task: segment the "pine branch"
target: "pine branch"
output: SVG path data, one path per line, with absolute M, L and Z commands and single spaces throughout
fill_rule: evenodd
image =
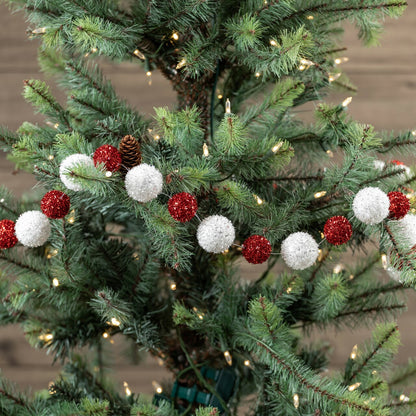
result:
M 349 377 L 347 382 L 350 382 L 359 375 L 372 359 L 383 347 L 391 338 L 392 336 L 398 332 L 398 326 L 396 325 L 387 333 L 384 336 L 373 349 L 371 352 Z
M 369 308 L 363 308 L 358 310 L 348 311 L 348 310 L 340 313 L 333 319 L 338 319 L 353 315 L 367 314 L 371 314 L 380 312 L 391 311 L 395 310 L 406 309 L 406 305 L 404 304 L 392 304 L 394 305 L 384 306 L 377 306 Z
M 26 402 L 22 399 L 13 395 L 1 388 L 0 389 L 0 395 L 1 395 L 12 401 L 17 405 L 23 407 L 28 410 L 30 410 L 31 409 Z
M 312 384 L 304 377 L 302 373 L 298 372 L 295 368 L 292 368 L 289 364 L 279 357 L 278 353 L 261 341 L 257 341 L 256 343 L 258 347 L 262 348 L 274 360 L 278 365 L 282 367 L 292 376 L 305 388 L 331 401 L 335 402 L 340 405 L 355 409 L 366 414 L 373 415 L 383 415 L 383 413 L 380 413 L 371 408 L 366 405 L 358 403 L 344 397 L 337 397 L 336 395 L 332 394 L 326 390 L 321 388 L 317 385 Z

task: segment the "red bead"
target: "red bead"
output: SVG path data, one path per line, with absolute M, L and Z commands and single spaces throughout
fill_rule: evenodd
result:
M 388 195 L 390 201 L 390 205 L 389 209 L 390 213 L 389 218 L 398 220 L 404 217 L 408 212 L 410 208 L 410 204 L 408 198 L 402 193 L 397 191 L 395 192 L 390 192 L 386 195 Z
M 190 194 L 185 192 L 181 192 L 174 195 L 169 199 L 168 204 L 168 209 L 171 216 L 176 220 L 182 222 L 186 222 L 191 220 L 195 216 L 198 206 L 196 198 Z
M 327 220 L 324 226 L 324 235 L 326 239 L 330 244 L 337 245 L 341 245 L 349 241 L 352 235 L 352 227 L 348 219 L 342 216 L 334 216 Z
M 6 219 L 0 221 L 0 249 L 6 249 L 15 246 L 18 241 L 18 240 L 15 234 L 15 224 L 13 221 Z
M 45 194 L 41 201 L 41 209 L 44 214 L 48 217 L 52 219 L 59 219 L 63 218 L 68 214 L 70 207 L 70 197 L 63 192 L 56 190 L 52 190 Z
M 109 171 L 114 172 L 119 170 L 122 162 L 121 154 L 119 152 L 117 148 L 111 145 L 106 144 L 97 148 L 93 156 L 94 165 L 97 166 L 97 164 L 104 164 L 106 169 Z
M 242 253 L 245 259 L 250 263 L 255 264 L 259 264 L 265 262 L 270 256 L 272 249 L 270 242 L 264 237 L 259 235 L 254 235 L 249 237 L 244 241 L 243 246 Z

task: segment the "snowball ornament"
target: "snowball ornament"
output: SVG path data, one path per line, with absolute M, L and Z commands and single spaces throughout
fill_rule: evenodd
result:
M 341 245 L 349 241 L 352 235 L 352 227 L 348 219 L 343 216 L 334 216 L 327 220 L 324 226 L 324 235 L 326 239 L 330 244 L 337 245 Z
M 411 169 L 402 162 L 398 160 L 391 160 L 390 163 L 394 165 L 399 170 L 404 170 L 404 173 L 401 175 L 400 176 L 404 179 L 411 175 Z
M 387 195 L 390 201 L 389 212 L 389 218 L 398 220 L 402 219 L 408 212 L 410 208 L 410 203 L 407 197 L 403 193 L 399 192 L 389 192 Z
M 217 215 L 206 217 L 199 225 L 197 231 L 197 239 L 200 246 L 205 250 L 212 253 L 221 253 L 230 247 L 235 238 L 235 230 L 233 225 L 230 220 L 223 216 Z
M 249 237 L 244 241 L 243 245 L 242 254 L 246 260 L 250 263 L 255 264 L 260 264 L 266 261 L 270 256 L 272 249 L 270 242 L 264 237 L 259 235 L 254 235 Z
M 153 166 L 146 164 L 141 164 L 130 169 L 127 173 L 125 179 L 125 185 L 128 195 L 133 199 L 139 202 L 145 203 L 150 201 L 157 197 L 161 193 L 163 186 L 163 177 L 160 171 Z
M 389 209 L 390 201 L 387 195 L 380 189 L 376 187 L 367 187 L 360 190 L 356 195 L 353 201 L 352 208 L 357 219 L 366 224 L 371 225 L 377 224 L 384 220 L 389 214 Z
M 28 211 L 20 215 L 16 222 L 15 227 L 16 237 L 18 238 L 19 242 L 28 247 L 37 247 L 42 245 L 49 239 L 51 228 L 48 218 L 40 211 L 32 210 L 34 211 Z
M 410 248 L 416 245 L 416 215 L 411 214 L 407 214 L 405 217 L 398 221 L 398 223 L 400 230 L 400 235 L 403 240 L 407 243 Z
M 0 221 L 0 249 L 6 249 L 11 248 L 17 244 L 18 240 L 15 234 L 15 224 L 13 221 L 6 219 Z
M 168 204 L 168 210 L 171 216 L 177 221 L 183 222 L 187 222 L 191 220 L 195 215 L 197 211 L 198 207 L 197 201 L 195 197 L 190 194 L 185 192 L 181 192 L 174 195 L 169 199 Z
M 381 171 L 385 168 L 385 164 L 386 165 L 384 161 L 376 159 L 375 161 L 374 159 L 374 168 Z
M 45 194 L 41 201 L 41 209 L 44 214 L 48 217 L 52 219 L 59 219 L 63 218 L 68 214 L 70 207 L 70 197 L 63 192 L 56 190 L 52 190 Z
M 93 156 L 93 162 L 96 167 L 99 163 L 104 164 L 106 169 L 109 171 L 114 172 L 119 170 L 122 162 L 121 154 L 119 152 L 117 148 L 111 145 L 105 144 L 96 149 Z
M 289 267 L 295 270 L 303 270 L 313 265 L 317 258 L 319 253 L 318 245 L 314 239 L 310 234 L 303 232 L 297 232 L 292 234 L 291 234 L 282 242 L 281 251 L 282 258 Z
M 78 183 L 76 178 L 71 177 L 71 170 L 76 166 L 82 165 L 85 166 L 94 166 L 93 160 L 88 156 L 83 154 L 74 154 L 67 157 L 61 162 L 59 172 L 61 180 L 66 187 L 71 190 L 76 191 L 82 191 L 82 184 Z

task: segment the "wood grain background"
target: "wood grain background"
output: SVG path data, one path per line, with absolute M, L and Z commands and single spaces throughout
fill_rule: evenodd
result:
M 348 27 L 345 41 L 348 51 L 344 53 L 351 60 L 342 66 L 359 90 L 359 94 L 355 96 L 349 110 L 354 118 L 373 125 L 378 129 L 396 130 L 416 128 L 416 70 L 416 2 L 413 0 L 401 20 L 388 20 L 380 48 L 364 49 L 357 40 L 355 31 Z M 27 40 L 25 32 L 26 24 L 22 14 L 11 15 L 4 5 L 0 5 L 0 124 L 15 130 L 23 121 L 43 122 L 43 118 L 33 114 L 33 108 L 21 98 L 24 78 L 44 78 L 38 71 L 36 56 L 36 42 Z M 59 365 L 51 365 L 51 359 L 44 352 L 32 349 L 26 341 L 19 327 L 0 328 L 0 366 L 4 374 L 24 388 L 37 389 L 45 388 L 58 372 Z M 156 74 L 152 75 L 152 86 L 148 85 L 143 69 L 133 64 L 118 65 L 107 63 L 103 67 L 105 73 L 113 82 L 118 93 L 141 112 L 151 114 L 153 107 L 172 104 L 175 98 L 166 80 Z M 117 337 L 112 343 L 108 342 L 107 350 L 113 358 L 114 377 L 120 381 L 127 381 L 134 392 L 154 392 L 150 381 L 169 376 L 150 357 L 138 366 L 133 365 L 124 356 L 125 344 Z M 345 362 L 354 344 L 362 341 L 368 334 L 367 330 L 362 329 L 354 331 L 349 330 L 338 333 L 330 330 L 313 335 L 334 343 L 331 366 L 335 368 Z M 409 296 L 409 309 L 399 320 L 403 344 L 398 359 L 401 363 L 406 361 L 408 356 L 416 355 L 416 333 L 413 329 L 416 311 L 416 295 Z M 14 171 L 13 165 L 0 154 L 0 184 L 5 184 L 18 195 L 30 190 L 35 183 L 31 175 Z M 244 266 L 244 275 L 248 278 L 253 275 L 258 275 L 258 269 Z M 347 94 L 334 94 L 326 101 L 341 102 Z M 309 119 L 311 113 L 303 115 Z

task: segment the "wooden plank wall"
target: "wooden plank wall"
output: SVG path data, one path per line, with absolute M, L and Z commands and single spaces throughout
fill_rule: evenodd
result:
M 387 20 L 381 48 L 364 49 L 357 40 L 355 31 L 348 27 L 345 43 L 349 50 L 344 54 L 351 59 L 343 67 L 359 90 L 359 94 L 354 98 L 349 110 L 354 117 L 363 122 L 372 124 L 378 129 L 416 129 L 416 74 L 414 69 L 416 64 L 416 2 L 412 0 L 404 17 L 397 21 Z M 44 78 L 39 74 L 36 59 L 36 42 L 27 41 L 25 31 L 26 25 L 21 14 L 11 15 L 4 5 L 0 5 L 0 25 L 2 29 L 0 35 L 0 124 L 15 130 L 23 121 L 42 122 L 42 117 L 33 114 L 33 109 L 21 98 L 22 80 L 29 78 Z M 45 388 L 58 372 L 59 365 L 51 366 L 51 359 L 42 351 L 35 351 L 27 343 L 18 327 L 0 328 L 0 366 L 5 375 L 23 387 L 35 389 Z M 142 112 L 151 114 L 154 106 L 171 105 L 175 100 L 167 81 L 155 73 L 150 87 L 143 70 L 136 65 L 128 64 L 117 65 L 108 63 L 103 66 L 106 74 L 113 82 L 119 94 Z M 121 340 L 116 338 L 114 344 L 107 345 L 115 360 L 115 378 L 128 382 L 133 391 L 152 392 L 151 380 L 160 380 L 166 375 L 153 359 L 148 359 L 139 367 L 133 366 L 123 357 Z M 335 342 L 332 363 L 334 367 L 345 361 L 353 345 L 369 334 L 367 330 L 346 331 L 335 334 L 332 330 L 314 335 Z M 416 355 L 416 333 L 413 329 L 416 310 L 416 296 L 410 296 L 409 309 L 399 320 L 404 345 L 400 351 L 399 361 L 405 361 L 409 355 Z M 5 184 L 18 195 L 31 189 L 35 182 L 30 175 L 20 172 L 16 173 L 12 165 L 1 154 L 0 159 L 0 184 Z M 244 271 L 246 278 L 258 274 L 258 269 L 245 266 Z M 328 99 L 340 103 L 347 94 L 334 94 Z M 311 119 L 311 111 L 301 116 Z

